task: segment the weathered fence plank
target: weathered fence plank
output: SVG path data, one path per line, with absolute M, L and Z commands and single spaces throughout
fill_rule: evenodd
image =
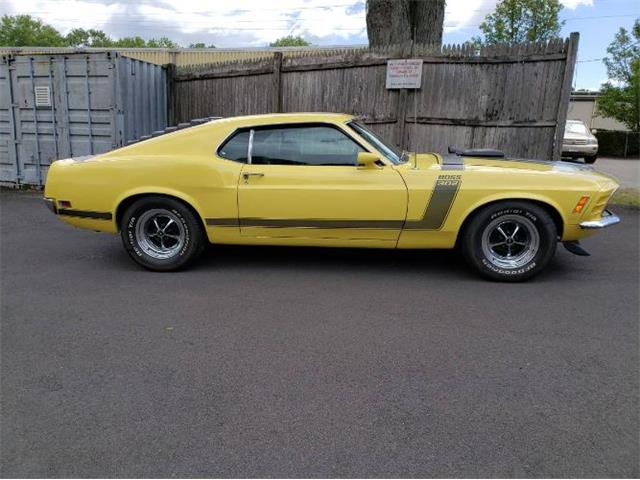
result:
M 561 94 L 557 114 L 557 122 L 554 137 L 555 138 L 553 156 L 555 158 L 560 158 L 563 137 L 571 91 L 571 86 L 573 81 L 574 71 L 578 48 L 579 34 L 576 32 L 570 34 L 570 38 L 566 41 L 567 47 L 567 60 L 565 64 L 562 80 Z
M 449 144 L 459 147 L 492 147 L 501 149 L 514 156 L 537 158 L 558 158 L 567 111 L 578 39 L 573 33 L 567 41 L 557 40 L 513 46 L 503 45 L 485 46 L 478 50 L 468 45 L 435 47 L 431 45 L 392 46 L 374 50 L 353 48 L 289 57 L 277 53 L 271 58 L 178 68 L 172 79 L 172 123 L 208 116 L 228 116 L 275 112 L 333 111 L 353 113 L 383 135 L 409 150 L 445 152 Z M 385 88 L 386 65 L 389 58 L 411 58 L 423 59 L 422 86 L 419 90 L 389 90 Z

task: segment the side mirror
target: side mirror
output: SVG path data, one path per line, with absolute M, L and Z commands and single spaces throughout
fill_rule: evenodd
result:
M 382 168 L 377 164 L 380 160 L 379 156 L 375 154 L 368 152 L 359 152 L 357 156 L 357 166 L 363 168 Z
M 596 134 L 598 133 L 598 130 L 594 128 L 595 129 L 591 129 L 591 133 L 595 135 Z

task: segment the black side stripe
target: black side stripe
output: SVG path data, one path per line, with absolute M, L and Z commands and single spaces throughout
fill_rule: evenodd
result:
M 59 215 L 71 216 L 72 217 L 86 218 L 106 220 L 111 220 L 113 215 L 109 212 L 103 212 L 89 211 L 79 210 L 65 209 L 59 208 L 57 211 Z
M 302 228 L 335 229 L 347 228 L 360 229 L 380 229 L 427 230 L 438 230 L 442 228 L 454 202 L 461 184 L 461 179 L 459 175 L 441 175 L 438 179 L 424 212 L 422 219 L 415 221 L 393 220 L 343 220 L 293 219 L 243 218 L 207 218 L 205 223 L 209 226 L 254 227 L 273 228 Z
M 437 230 L 441 229 L 446 219 L 458 193 L 461 182 L 460 177 L 444 178 L 449 176 L 441 176 L 438 179 L 422 219 L 417 221 L 407 221 L 405 225 L 405 229 L 410 230 Z
M 206 220 L 207 225 L 214 226 L 234 226 L 253 227 L 276 228 L 308 228 L 331 229 L 349 228 L 364 229 L 397 229 L 402 228 L 403 220 L 328 220 L 308 219 L 292 220 L 288 219 L 284 220 L 277 219 L 255 218 L 229 219 L 218 219 L 210 218 Z
M 207 218 L 205 223 L 209 226 L 226 226 L 239 227 L 239 218 Z

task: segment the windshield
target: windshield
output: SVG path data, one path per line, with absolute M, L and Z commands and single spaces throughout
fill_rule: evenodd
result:
M 396 147 L 383 141 L 378 135 L 363 125 L 354 121 L 352 121 L 346 124 L 364 138 L 385 156 L 390 161 L 395 164 L 405 163 L 404 153 Z
M 584 135 L 588 135 L 589 133 L 587 128 L 583 123 L 579 122 L 567 122 L 565 130 L 566 133 L 571 133 Z

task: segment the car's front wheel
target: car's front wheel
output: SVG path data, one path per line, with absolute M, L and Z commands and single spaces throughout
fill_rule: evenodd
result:
M 148 196 L 136 201 L 124 213 L 121 224 L 121 237 L 125 248 L 133 260 L 148 269 L 158 271 L 172 271 L 184 267 L 196 258 L 204 250 L 205 241 L 201 226 L 194 213 L 184 204 L 171 198 L 156 196 Z
M 521 281 L 531 278 L 542 270 L 549 263 L 555 252 L 557 244 L 557 229 L 550 215 L 542 208 L 530 202 L 512 201 L 495 203 L 484 208 L 475 214 L 462 233 L 461 245 L 463 253 L 468 263 L 484 276 L 490 279 L 500 281 Z
M 594 164 L 597 158 L 597 156 L 595 155 L 591 156 L 588 156 L 584 157 L 584 160 L 586 164 Z

